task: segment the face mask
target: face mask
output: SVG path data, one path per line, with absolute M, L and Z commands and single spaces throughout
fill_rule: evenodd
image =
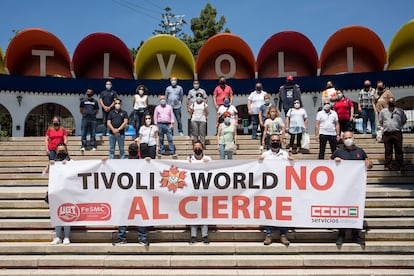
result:
M 225 100 L 223 103 L 225 104 L 223 105 L 227 105 L 226 106 L 230 104 L 230 101 L 229 100 Z
M 364 84 L 364 88 L 368 90 L 369 89 L 371 85 L 369 84 Z
M 219 83 L 222 85 L 225 85 L 226 83 L 226 81 L 225 80 L 221 80 Z
M 171 85 L 174 86 L 177 84 L 177 81 L 173 80 L 172 82 L 171 80 Z
M 331 85 L 327 85 L 326 88 L 329 89 L 334 87 Z
M 266 99 L 264 100 L 265 104 L 270 104 L 270 100 L 268 99 Z
M 261 91 L 262 89 L 262 87 L 258 86 L 256 88 L 257 91 Z
M 352 139 L 345 139 L 344 141 L 344 145 L 348 147 L 351 147 L 353 144 L 354 143 Z
M 281 145 L 280 142 L 272 142 L 271 144 L 272 148 L 276 149 L 281 147 L 279 146 Z
M 194 84 L 193 87 L 195 90 L 199 89 L 199 85 L 198 84 Z
M 294 103 L 294 108 L 300 108 L 300 104 L 298 103 Z
M 230 123 L 231 119 L 230 117 L 225 117 L 224 120 L 225 123 Z
M 166 101 L 167 100 L 164 99 L 160 100 L 160 104 L 164 106 L 165 104 L 166 106 Z
M 118 110 L 121 108 L 121 104 L 115 104 L 115 109 Z
M 199 104 L 200 103 L 203 101 L 203 98 L 201 97 L 197 97 L 196 100 Z
M 339 100 L 343 98 L 343 94 L 338 94 L 337 96 Z
M 140 89 L 141 90 L 138 90 L 139 95 L 143 95 L 144 94 L 144 90 Z
M 388 105 L 390 107 L 395 107 L 396 106 L 395 102 L 389 102 Z
M 331 108 L 331 105 L 329 104 L 325 104 L 323 109 L 327 112 L 329 112 Z
M 67 153 L 65 152 L 58 152 L 57 155 L 57 159 L 60 160 L 65 160 L 67 156 Z
M 203 152 L 203 150 L 201 149 L 195 149 L 194 151 L 195 155 L 201 155 Z
M 111 90 L 112 86 L 110 85 L 106 85 L 106 89 L 109 90 Z
M 136 157 L 138 155 L 138 151 L 130 151 L 129 154 L 129 156 L 134 157 Z
M 93 96 L 93 94 L 87 94 L 88 99 L 89 98 L 92 98 Z
M 380 91 L 382 91 L 384 88 L 385 87 L 379 86 L 376 88 Z
M 53 125 L 55 127 L 57 127 L 61 124 L 58 122 L 54 122 Z
M 151 119 L 146 119 L 145 121 L 147 125 L 150 125 L 151 123 Z

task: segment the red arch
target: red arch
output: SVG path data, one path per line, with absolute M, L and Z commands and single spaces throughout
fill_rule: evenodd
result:
M 255 78 L 255 59 L 250 47 L 239 37 L 230 33 L 222 33 L 213 36 L 205 42 L 199 51 L 196 62 L 196 71 L 200 79 L 215 79 L 219 77 L 216 74 L 214 65 L 215 61 L 219 55 L 229 53 L 236 59 L 237 69 L 233 78 L 243 79 L 242 78 Z
M 111 34 L 102 32 L 98 32 L 86 36 L 77 46 L 74 52 L 72 62 L 73 70 L 75 73 L 76 77 L 89 78 L 103 78 L 103 67 L 104 53 L 110 53 L 109 77 L 131 79 L 133 78 L 133 61 L 132 56 L 127 46 L 117 37 Z
M 313 76 L 317 74 L 318 60 L 318 54 L 312 42 L 304 35 L 298 32 L 292 31 L 284 31 L 275 34 L 268 39 L 263 45 L 260 50 L 257 59 L 257 70 L 260 78 L 267 78 L 280 77 L 280 72 L 278 72 L 278 57 L 277 53 L 281 51 L 285 53 L 284 63 L 285 67 L 285 71 L 296 71 L 299 76 Z
M 329 38 L 321 52 L 320 61 L 321 75 L 333 74 L 347 72 L 346 49 L 348 47 L 353 47 L 354 63 L 354 73 L 382 71 L 386 61 L 386 54 L 384 46 L 381 40 L 376 33 L 365 27 L 361 26 L 348 26 L 337 31 Z
M 59 75 L 67 77 L 71 77 L 70 68 L 70 57 L 65 47 L 57 37 L 51 33 L 45 30 L 37 28 L 30 28 L 25 30 L 18 32 L 16 36 L 12 39 L 8 46 L 6 53 L 6 66 L 11 74 L 24 75 L 31 75 L 38 76 L 40 75 L 39 64 L 39 58 L 32 55 L 31 49 L 48 50 L 54 50 L 55 53 L 53 57 L 47 57 L 46 75 Z

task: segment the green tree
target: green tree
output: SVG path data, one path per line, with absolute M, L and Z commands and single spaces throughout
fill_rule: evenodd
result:
M 132 56 L 133 60 L 135 60 L 137 54 L 142 45 L 143 45 L 144 41 L 142 39 L 141 41 L 137 48 L 133 48 L 129 49 Z
M 167 34 L 175 36 L 181 39 L 182 39 L 183 35 L 182 28 L 179 27 L 186 24 L 186 23 L 183 19 L 184 15 L 176 15 L 172 13 L 172 9 L 169 7 L 167 7 L 163 10 L 166 12 L 162 14 L 162 18 L 161 23 L 157 24 L 160 28 L 161 29 L 157 29 L 152 32 L 153 35 L 162 34 Z
M 191 20 L 191 29 L 193 33 L 193 36 L 189 36 L 184 34 L 184 41 L 190 49 L 194 56 L 198 56 L 198 52 L 201 47 L 210 37 L 223 31 L 226 20 L 224 16 L 221 16 L 217 22 L 216 20 L 217 14 L 217 10 L 208 2 L 205 7 L 201 11 L 199 17 L 193 18 Z M 230 33 L 230 31 L 227 27 L 224 32 Z

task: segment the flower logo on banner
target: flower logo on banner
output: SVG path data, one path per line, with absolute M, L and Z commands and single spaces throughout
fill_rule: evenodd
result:
M 170 170 L 165 170 L 162 172 L 160 174 L 162 178 L 160 182 L 161 182 L 161 187 L 167 187 L 169 191 L 173 191 L 174 194 L 177 190 L 179 188 L 183 189 L 184 186 L 186 186 L 185 180 L 184 182 L 186 172 L 181 171 L 180 172 L 176 166 L 171 165 Z

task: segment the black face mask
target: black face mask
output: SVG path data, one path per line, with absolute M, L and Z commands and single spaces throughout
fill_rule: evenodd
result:
M 129 154 L 130 157 L 137 157 L 138 153 L 138 151 L 130 151 Z
M 274 148 L 275 149 L 280 148 L 281 144 L 280 142 L 272 142 L 271 144 L 272 148 Z
M 68 155 L 66 152 L 58 152 L 56 156 L 58 161 L 61 161 L 66 159 Z
M 61 124 L 59 123 L 53 123 L 54 128 L 55 127 L 57 127 Z
M 389 102 L 388 105 L 390 107 L 395 107 L 396 106 L 395 102 Z
M 201 155 L 203 152 L 203 150 L 201 149 L 195 149 L 194 151 L 195 155 Z

